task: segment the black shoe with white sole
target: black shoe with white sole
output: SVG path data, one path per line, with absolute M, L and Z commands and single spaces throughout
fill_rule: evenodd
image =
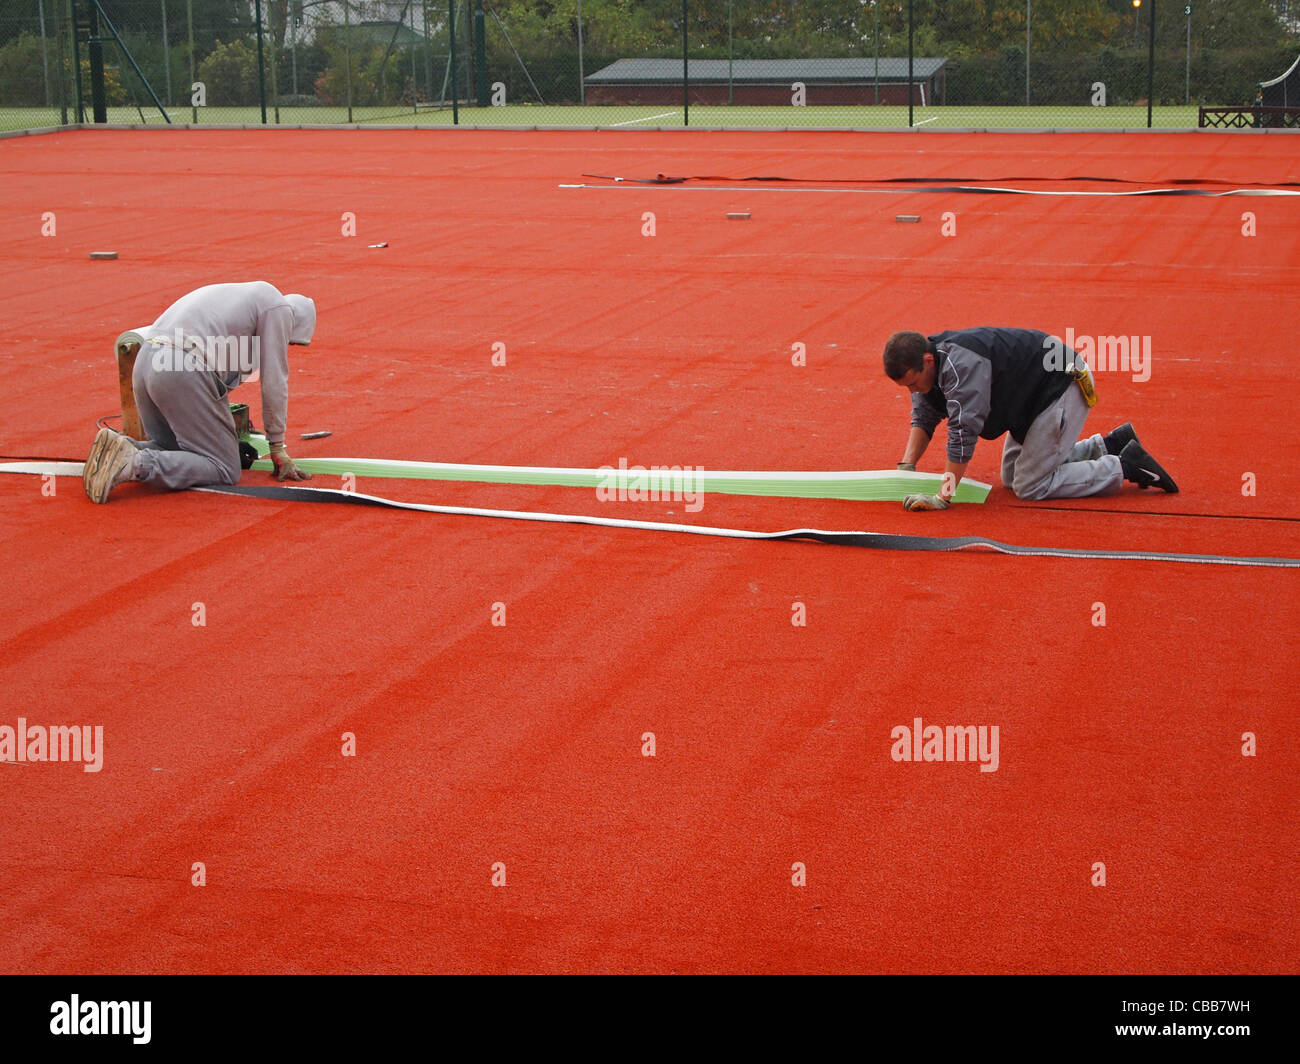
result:
M 1124 478 L 1135 483 L 1141 488 L 1158 487 L 1169 493 L 1176 493 L 1180 490 L 1167 472 L 1134 439 L 1125 445 L 1119 456 L 1122 466 Z

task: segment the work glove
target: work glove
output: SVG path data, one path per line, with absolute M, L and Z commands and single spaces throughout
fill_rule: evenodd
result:
M 946 510 L 950 504 L 948 500 L 939 495 L 919 494 L 913 494 L 906 496 L 903 505 L 906 511 Z
M 900 462 L 896 467 L 898 471 L 916 472 L 916 467 L 914 463 Z
M 269 457 L 274 467 L 273 475 L 277 481 L 283 482 L 287 480 L 300 481 L 311 479 L 311 474 L 298 468 L 286 451 L 284 442 L 270 444 Z

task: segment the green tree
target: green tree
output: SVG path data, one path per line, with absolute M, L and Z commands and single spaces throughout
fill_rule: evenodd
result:
M 218 41 L 216 47 L 198 66 L 198 80 L 206 86 L 207 106 L 246 106 L 259 102 L 260 94 L 256 50 L 240 38 L 227 44 Z
M 45 78 L 40 37 L 22 33 L 0 48 L 0 106 L 39 106 L 45 103 Z M 57 75 L 54 66 L 54 55 L 50 54 L 50 71 L 51 83 Z

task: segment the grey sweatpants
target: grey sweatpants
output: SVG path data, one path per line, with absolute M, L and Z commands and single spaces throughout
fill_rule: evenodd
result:
M 215 372 L 206 369 L 158 368 L 153 364 L 156 345 L 145 343 L 136 360 L 132 376 L 133 391 L 147 440 L 140 444 L 134 467 L 136 478 L 159 488 L 178 490 L 205 484 L 237 484 L 241 471 L 238 440 L 225 389 Z
M 1018 498 L 1029 500 L 1083 497 L 1116 492 L 1124 482 L 1120 458 L 1106 453 L 1103 438 L 1098 434 L 1079 440 L 1089 409 L 1078 387 L 1072 384 L 1059 399 L 1040 414 L 1031 425 L 1022 446 L 1008 433 L 1004 445 L 1001 470 L 1002 481 Z

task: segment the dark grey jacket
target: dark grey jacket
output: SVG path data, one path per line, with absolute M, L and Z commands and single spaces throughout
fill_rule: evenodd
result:
M 945 331 L 928 338 L 936 353 L 936 384 L 929 393 L 912 395 L 912 424 L 932 434 L 941 420 L 949 419 L 947 459 L 958 464 L 971 460 L 977 438 L 995 439 L 1008 431 L 1021 444 L 1034 420 L 1069 388 L 1074 381 L 1069 371 L 1047 367 L 1050 352 L 1059 352 L 1054 364 L 1061 365 L 1059 341 L 1052 343 L 1049 334 L 1033 330 L 992 327 Z M 1064 365 L 1073 363 L 1074 353 L 1066 349 Z

